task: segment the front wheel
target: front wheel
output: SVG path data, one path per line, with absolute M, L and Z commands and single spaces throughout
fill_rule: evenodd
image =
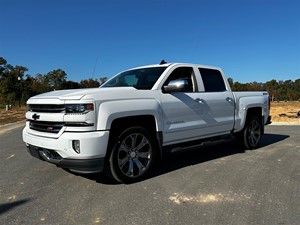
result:
M 262 125 L 258 117 L 251 117 L 246 123 L 244 128 L 238 136 L 243 145 L 246 149 L 256 149 L 258 145 L 262 135 Z
M 149 132 L 145 128 L 141 127 L 132 127 L 123 131 L 118 138 L 117 141 L 112 150 L 109 161 L 110 163 L 110 171 L 113 178 L 119 182 L 126 183 L 130 183 L 138 181 L 144 178 L 148 173 L 154 162 L 156 150 L 155 149 L 155 140 Z

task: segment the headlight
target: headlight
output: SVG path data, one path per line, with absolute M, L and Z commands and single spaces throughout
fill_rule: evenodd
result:
M 65 107 L 65 112 L 68 113 L 87 113 L 94 110 L 94 104 L 90 103 L 86 104 L 66 104 Z

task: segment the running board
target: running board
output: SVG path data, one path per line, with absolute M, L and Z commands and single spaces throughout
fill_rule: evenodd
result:
M 224 136 L 210 138 L 194 141 L 182 143 L 164 147 L 165 152 L 174 153 L 185 151 L 195 150 L 196 149 L 208 146 L 218 145 L 219 144 L 228 142 L 234 139 L 232 135 L 222 135 Z

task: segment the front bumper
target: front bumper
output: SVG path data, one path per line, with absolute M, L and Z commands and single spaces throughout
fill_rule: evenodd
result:
M 54 164 L 60 167 L 69 169 L 72 171 L 82 173 L 94 173 L 103 171 L 104 164 L 107 148 L 109 135 L 109 131 L 78 132 L 65 132 L 57 138 L 47 137 L 43 136 L 39 136 L 36 131 L 32 132 L 27 125 L 23 131 L 23 140 L 26 144 L 27 148 L 31 155 L 35 157 L 46 161 Z M 77 153 L 73 148 L 72 142 L 75 140 L 80 141 L 80 153 Z
M 27 145 L 28 152 L 32 155 L 32 156 L 56 165 L 56 166 L 68 169 L 74 172 L 83 173 L 93 173 L 102 172 L 104 167 L 105 158 L 82 159 L 73 159 L 63 158 L 53 150 L 38 147 L 31 145 Z

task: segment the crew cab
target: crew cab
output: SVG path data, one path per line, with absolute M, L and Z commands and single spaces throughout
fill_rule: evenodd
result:
M 228 82 L 220 68 L 195 64 L 179 63 L 166 63 L 162 60 L 161 64 L 138 67 L 121 72 L 110 79 L 99 88 L 52 91 L 32 97 L 27 101 L 28 109 L 26 113 L 26 126 L 23 131 L 23 138 L 29 152 L 33 156 L 74 172 L 83 173 L 91 173 L 104 172 L 117 181 L 125 183 L 135 182 L 146 177 L 157 160 L 162 159 L 166 152 L 174 152 L 190 149 L 199 149 L 200 146 L 229 137 L 236 136 L 241 142 L 244 148 L 249 149 L 257 148 L 265 127 L 271 120 L 269 115 L 270 107 L 269 96 L 267 92 L 232 92 Z

